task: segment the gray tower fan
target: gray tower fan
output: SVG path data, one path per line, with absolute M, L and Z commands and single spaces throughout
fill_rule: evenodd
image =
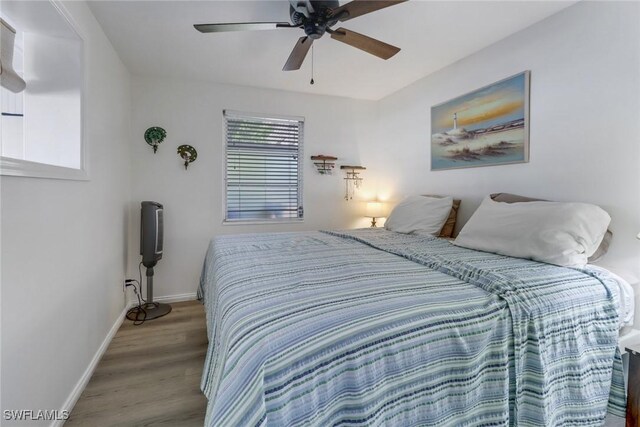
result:
M 131 313 L 126 316 L 131 320 L 152 320 L 163 316 L 171 312 L 172 308 L 169 304 L 157 303 L 153 302 L 153 282 L 154 270 L 153 268 L 162 257 L 163 251 L 163 205 L 159 203 L 151 201 L 144 201 L 141 203 L 140 248 L 140 253 L 142 256 L 142 263 L 146 268 L 147 297 L 146 302 L 142 307 L 145 314 L 141 313 Z

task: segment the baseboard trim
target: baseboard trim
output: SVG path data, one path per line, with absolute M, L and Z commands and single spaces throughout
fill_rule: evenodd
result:
M 188 301 L 192 301 L 197 299 L 197 293 L 194 292 L 192 293 L 176 294 L 172 295 L 158 296 L 154 296 L 153 301 L 161 303 L 174 303 Z M 134 306 L 138 304 L 138 300 L 134 298 L 129 301 L 129 305 Z
M 130 306 L 128 303 L 119 315 L 95 354 L 82 376 L 79 380 L 60 410 L 66 410 L 70 414 L 81 395 L 91 378 L 99 362 L 106 351 L 113 338 L 119 329 L 123 322 Z M 51 427 L 62 427 L 66 421 L 62 420 L 56 420 L 51 425 Z
M 159 302 L 170 303 L 175 302 L 192 301 L 197 299 L 197 293 L 193 292 L 194 293 L 189 293 L 170 295 L 157 297 L 153 297 L 155 302 Z

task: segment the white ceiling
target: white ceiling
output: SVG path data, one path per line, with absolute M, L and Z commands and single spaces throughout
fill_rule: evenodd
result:
M 310 53 L 300 70 L 287 72 L 280 71 L 297 39 L 303 35 L 302 29 L 202 34 L 191 27 L 196 23 L 267 21 L 289 22 L 289 2 L 282 1 L 89 1 L 90 7 L 125 64 L 133 74 L 143 76 L 170 77 L 374 100 L 379 99 L 423 77 L 549 16 L 576 2 L 574 1 L 427 1 L 414 0 L 369 14 L 343 23 L 344 27 L 370 36 L 402 48 L 400 52 L 387 62 L 325 36 L 315 42 L 315 85 L 310 86 L 311 60 Z

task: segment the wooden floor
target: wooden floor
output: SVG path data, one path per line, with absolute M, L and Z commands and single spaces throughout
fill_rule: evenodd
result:
M 174 310 L 167 316 L 135 326 L 128 319 L 124 321 L 99 364 L 88 385 L 75 406 L 65 426 L 89 426 L 93 427 L 112 426 L 203 426 L 206 404 L 206 400 L 199 387 L 207 346 L 204 308 L 199 302 L 190 301 L 172 304 Z

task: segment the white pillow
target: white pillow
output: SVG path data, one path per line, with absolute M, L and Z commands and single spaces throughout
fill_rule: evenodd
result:
M 385 223 L 385 228 L 392 231 L 403 233 L 416 233 L 438 235 L 447 219 L 451 210 L 453 201 L 451 197 L 436 198 L 421 196 L 413 196 L 407 198 L 401 202 L 392 210 Z
M 537 202 L 513 203 L 502 203 L 496 202 L 487 197 L 465 225 L 454 242 L 458 246 L 515 257 L 529 259 L 567 267 L 582 267 L 586 265 L 588 257 L 596 251 L 606 232 L 611 218 L 601 207 L 585 203 Z

